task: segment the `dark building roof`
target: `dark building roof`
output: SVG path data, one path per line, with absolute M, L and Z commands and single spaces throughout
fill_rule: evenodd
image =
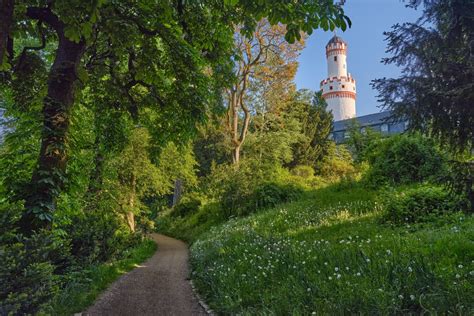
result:
M 356 118 L 359 123 L 362 127 L 367 126 L 376 125 L 389 122 L 394 122 L 394 119 L 391 118 L 391 111 L 386 111 L 384 112 L 376 113 L 358 117 Z M 353 119 L 345 119 L 347 120 L 342 120 L 334 122 L 333 130 L 336 131 L 346 130 Z
M 407 120 L 396 120 L 391 117 L 391 111 L 387 111 L 385 112 L 377 113 L 339 121 L 333 122 L 333 130 L 331 136 L 334 141 L 338 144 L 344 143 L 349 137 L 348 129 L 352 121 L 352 120 L 356 120 L 361 125 L 360 129 L 362 133 L 366 127 L 370 127 L 373 130 L 380 133 L 385 136 L 402 133 L 407 129 Z
M 327 46 L 334 43 L 342 43 L 347 45 L 347 44 L 342 38 L 337 36 L 338 35 L 334 35 L 329 41 L 326 46 Z

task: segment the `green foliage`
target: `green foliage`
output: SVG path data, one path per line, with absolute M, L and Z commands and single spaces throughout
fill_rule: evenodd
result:
M 298 165 L 291 169 L 291 174 L 306 179 L 310 178 L 314 176 L 314 169 L 310 166 L 302 165 Z
M 346 144 L 353 155 L 355 162 L 359 163 L 363 161 L 367 160 L 370 155 L 372 150 L 376 147 L 378 143 L 381 138 L 381 134 L 375 131 L 369 126 L 363 127 L 363 129 L 356 119 L 350 121 L 350 125 L 348 127 L 349 138 L 347 140 Z
M 301 135 L 293 146 L 293 159 L 289 164 L 290 168 L 300 164 L 311 166 L 316 170 L 320 170 L 323 159 L 329 152 L 331 145 L 329 138 L 331 132 L 333 119 L 331 114 L 327 110 L 327 105 L 320 92 L 314 93 L 307 90 L 301 90 L 296 93 L 295 99 L 291 105 L 290 112 L 297 118 L 301 125 Z
M 470 208 L 470 212 L 474 214 L 474 157 L 468 155 L 468 157 L 460 157 L 459 160 L 449 161 L 448 173 L 445 179 L 447 183 L 447 187 L 453 192 L 461 196 L 464 196 L 467 200 Z
M 442 153 L 438 150 L 433 142 L 426 138 L 416 135 L 398 135 L 386 139 L 379 143 L 372 151 L 368 159 L 370 164 L 370 168 L 367 175 L 367 181 L 373 185 L 379 185 L 384 183 L 393 184 L 402 184 L 427 181 L 428 180 L 437 180 L 444 175 L 446 171 L 445 158 Z
M 0 282 L 2 286 L 0 290 L 0 314 L 16 314 L 33 313 L 37 312 L 41 305 L 45 304 L 54 296 L 58 289 L 57 285 L 57 281 L 53 273 L 55 269 L 55 267 L 50 260 L 52 254 L 57 252 L 59 244 L 55 243 L 53 236 L 47 232 L 40 232 L 29 237 L 25 237 L 17 233 L 14 228 L 21 212 L 22 206 L 18 204 L 14 205 L 3 203 L 0 206 L 0 256 Z
M 392 56 L 383 60 L 384 64 L 393 64 L 402 67 L 402 75 L 398 78 L 386 78 L 374 80 L 373 85 L 379 92 L 379 98 L 385 107 L 393 111 L 396 117 L 408 119 L 410 129 L 418 130 L 437 138 L 457 151 L 472 150 L 474 137 L 474 116 L 471 111 L 474 100 L 474 93 L 472 76 L 474 69 L 474 62 L 472 58 L 472 44 L 474 40 L 473 24 L 474 1 L 450 0 L 426 1 L 410 0 L 408 5 L 423 12 L 417 22 L 396 24 L 390 31 L 385 33 L 388 46 L 387 50 Z
M 383 220 L 385 222 L 400 224 L 404 224 L 428 221 L 447 214 L 463 211 L 465 206 L 459 197 L 452 194 L 440 187 L 426 186 L 426 185 L 405 190 L 398 193 L 387 193 L 384 199 L 385 213 Z
M 119 258 L 125 250 L 134 247 L 140 239 L 140 235 L 132 235 L 119 217 L 108 209 L 100 209 L 98 210 L 91 210 L 86 214 L 82 214 L 71 218 L 71 225 L 65 229 L 67 230 L 71 254 L 78 265 L 83 266 L 108 261 Z
M 162 181 L 167 183 L 169 187 L 173 186 L 176 179 L 182 180 L 186 189 L 191 189 L 196 187 L 198 179 L 196 175 L 197 163 L 195 156 L 192 150 L 192 146 L 190 144 L 179 147 L 172 143 L 168 143 L 161 151 L 157 161 L 157 166 L 161 175 L 164 179 Z
M 207 117 L 219 112 L 223 88 L 231 82 L 234 26 L 241 25 L 246 34 L 251 34 L 257 22 L 266 17 L 274 24 L 286 23 L 286 38 L 290 41 L 299 40 L 302 30 L 310 32 L 315 28 L 344 28 L 350 22 L 339 5 L 330 2 L 314 5 L 269 1 L 256 3 L 247 1 L 215 2 L 179 1 L 175 3 L 142 0 L 112 2 L 100 0 L 86 1 L 73 0 L 41 1 L 12 1 L 12 17 L 2 11 L 0 39 L 0 110 L 5 116 L 8 130 L 0 147 L 0 201 L 11 203 L 0 208 L 0 254 L 2 261 L 0 274 L 2 286 L 0 314 L 35 314 L 42 307 L 44 313 L 71 313 L 68 295 L 86 304 L 106 283 L 100 280 L 119 274 L 102 267 L 97 274 L 90 273 L 90 265 L 99 265 L 124 256 L 141 239 L 140 234 L 152 229 L 147 202 L 167 199 L 175 179 L 184 180 L 187 189 L 194 190 L 197 183 L 195 172 L 197 163 L 188 141 Z M 292 152 L 280 150 L 290 148 L 292 138 L 274 122 L 272 143 L 262 137 L 258 139 L 260 153 L 269 154 L 269 161 L 288 161 Z M 241 176 L 239 185 L 251 184 L 236 195 L 246 197 L 264 182 L 277 176 L 270 165 L 258 168 L 260 175 L 253 180 L 251 167 Z M 293 194 L 289 189 L 267 186 L 257 190 L 253 203 L 267 206 Z M 230 192 L 232 184 L 229 180 L 222 189 L 214 182 L 214 193 Z M 52 310 L 46 306 L 59 289 L 66 294 L 56 296 Z M 125 227 L 126 222 L 134 232 L 134 215 L 138 215 L 137 233 L 133 234 Z M 86 285 L 88 276 L 103 285 L 98 287 Z M 201 214 L 199 209 L 186 212 L 190 216 Z M 284 127 L 297 126 L 287 120 Z M 18 225 L 27 236 L 20 235 Z M 84 292 L 78 296 L 77 288 Z
M 265 207 L 294 198 L 300 190 L 293 185 L 281 185 L 282 181 L 278 166 L 253 160 L 244 160 L 239 164 L 238 168 L 233 165 L 225 165 L 217 166 L 204 182 L 204 192 L 206 192 L 211 200 L 218 201 L 221 205 L 221 210 L 226 218 L 245 215 L 254 212 L 260 208 Z
M 62 277 L 63 286 L 59 294 L 54 297 L 49 306 L 45 306 L 42 310 L 43 313 L 55 315 L 69 315 L 83 311 L 93 303 L 101 293 L 113 282 L 123 274 L 133 269 L 154 254 L 157 248 L 156 243 L 148 239 L 144 239 L 134 247 L 126 250 L 119 259 L 105 264 L 100 264 L 89 266 L 81 271 L 74 271 Z
M 188 216 L 198 211 L 202 204 L 202 200 L 195 196 L 190 196 L 192 197 L 186 196 L 188 197 L 184 197 L 182 201 L 172 208 L 171 216 L 177 217 Z
M 215 313 L 230 314 L 341 314 L 349 313 L 382 314 L 453 313 L 470 314 L 474 309 L 471 297 L 474 293 L 472 278 L 474 250 L 471 241 L 474 236 L 474 222 L 473 217 L 457 216 L 440 227 L 425 226 L 408 233 L 405 227 L 387 226 L 378 224 L 383 212 L 380 204 L 375 201 L 374 192 L 359 187 L 341 192 L 330 188 L 321 189 L 312 196 L 243 218 L 230 221 L 202 232 L 195 229 L 194 242 L 191 248 L 191 259 L 194 283 Z
M 347 148 L 343 145 L 336 146 L 336 143 L 331 142 L 329 147 L 327 156 L 324 157 L 318 174 L 327 179 L 334 182 L 351 175 L 356 172 L 353 162 L 351 154 Z
M 292 184 L 288 184 L 284 185 L 276 183 L 264 183 L 256 188 L 248 197 L 242 197 L 242 201 L 241 205 L 236 205 L 235 201 L 232 206 L 240 210 L 237 214 L 241 215 L 246 215 L 267 208 L 272 207 L 285 202 L 293 201 L 301 197 L 304 192 L 302 188 Z M 226 201 L 224 198 L 223 207 L 226 207 Z

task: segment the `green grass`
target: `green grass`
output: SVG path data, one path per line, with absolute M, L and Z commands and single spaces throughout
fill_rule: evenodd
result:
M 217 217 L 209 216 L 214 222 L 196 221 L 197 214 L 177 221 L 186 228 L 176 229 L 178 223 L 169 226 L 176 236 L 183 229 L 187 229 L 186 237 L 194 242 L 191 248 L 191 258 L 194 282 L 211 307 L 218 313 L 231 314 L 332 314 L 355 313 L 370 314 L 443 313 L 474 314 L 474 219 L 459 213 L 432 223 L 415 226 L 392 226 L 379 224 L 383 209 L 377 202 L 377 192 L 354 188 L 339 191 L 332 188 L 324 188 L 309 194 L 300 201 L 286 204 L 244 218 L 234 219 L 219 225 L 208 228 L 218 222 Z
M 135 268 L 139 264 L 143 262 L 154 254 L 157 248 L 156 243 L 151 240 L 146 239 L 128 253 L 125 258 L 107 264 L 103 264 L 91 267 L 89 269 L 78 272 L 75 274 L 68 274 L 69 279 L 66 283 L 66 287 L 54 298 L 49 309 L 43 313 L 55 315 L 71 315 L 75 313 L 83 311 L 93 303 L 99 295 L 104 290 L 121 275 Z

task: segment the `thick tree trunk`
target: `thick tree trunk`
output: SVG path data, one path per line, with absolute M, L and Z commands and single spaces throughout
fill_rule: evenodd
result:
M 0 71 L 2 68 L 3 63 L 7 60 L 6 56 L 7 52 L 10 55 L 13 53 L 8 51 L 10 36 L 10 30 L 13 18 L 14 8 L 14 0 L 0 0 Z M 8 56 L 10 59 L 14 56 Z
M 67 134 L 69 127 L 70 119 L 69 115 L 74 102 L 74 90 L 78 79 L 77 70 L 85 49 L 85 42 L 74 43 L 64 36 L 64 26 L 50 10 L 41 8 L 27 11 L 30 16 L 35 17 L 50 24 L 57 32 L 59 42 L 54 61 L 49 74 L 48 83 L 48 91 L 43 103 L 43 127 L 40 152 L 37 166 L 33 173 L 30 188 L 30 194 L 26 197 L 25 206 L 26 210 L 20 222 L 23 232 L 29 233 L 33 230 L 50 227 L 57 197 L 63 188 L 65 181 L 65 173 L 67 161 Z

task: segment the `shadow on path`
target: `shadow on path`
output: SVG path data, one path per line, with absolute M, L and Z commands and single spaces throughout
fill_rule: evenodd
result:
M 160 234 L 153 234 L 152 238 L 158 244 L 158 250 L 151 258 L 130 272 L 124 275 L 114 282 L 83 315 L 192 315 L 207 315 L 195 297 L 189 282 L 188 251 L 187 245 L 183 242 Z

